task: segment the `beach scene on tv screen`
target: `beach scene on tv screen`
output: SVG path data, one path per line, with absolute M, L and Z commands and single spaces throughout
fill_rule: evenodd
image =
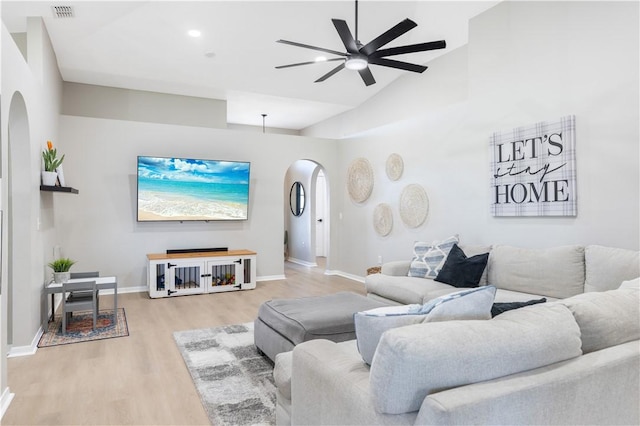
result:
M 242 162 L 193 159 L 148 157 L 138 157 L 138 221 L 151 221 L 222 220 L 247 220 L 248 210 L 250 162 Z

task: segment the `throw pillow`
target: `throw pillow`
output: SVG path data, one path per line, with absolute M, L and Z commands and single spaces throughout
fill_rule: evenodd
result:
M 455 243 L 451 249 L 442 268 L 434 280 L 460 288 L 467 288 L 478 287 L 479 283 L 488 261 L 489 253 L 479 254 L 468 258 L 461 248 Z
M 414 304 L 410 305 L 384 307 L 356 313 L 354 319 L 357 343 L 358 349 L 365 363 L 371 365 L 377 346 L 384 332 L 391 329 L 403 326 L 428 322 L 452 320 L 482 320 L 491 318 L 491 309 L 495 296 L 496 288 L 491 285 L 473 289 L 460 291 L 437 298 L 423 305 Z
M 432 279 L 436 277 L 443 266 L 448 255 L 454 244 L 457 244 L 459 241 L 457 236 L 452 236 L 440 242 L 435 241 L 431 244 L 423 242 L 416 242 L 414 245 L 414 252 L 409 271 L 408 276 L 413 277 L 428 278 Z
M 547 300 L 545 297 L 540 299 L 531 300 L 524 302 L 510 302 L 494 303 L 491 309 L 491 313 L 492 317 L 494 317 L 510 310 L 517 309 L 523 307 L 541 303 L 545 303 Z

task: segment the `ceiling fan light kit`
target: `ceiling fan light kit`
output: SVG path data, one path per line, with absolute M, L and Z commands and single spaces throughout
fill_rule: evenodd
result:
M 345 66 L 347 69 L 354 70 L 362 70 L 366 68 L 367 68 L 368 64 L 366 57 L 353 56 L 345 60 Z
M 322 61 L 313 61 L 276 66 L 276 69 L 280 69 L 313 64 L 320 62 L 340 61 L 340 64 L 319 78 L 314 82 L 320 82 L 324 81 L 344 68 L 358 72 L 366 86 L 377 83 L 369 68 L 370 64 L 419 73 L 424 72 L 428 67 L 390 59 L 386 57 L 405 54 L 446 48 L 445 40 L 401 46 L 384 49 L 379 49 L 418 25 L 410 19 L 405 19 L 364 46 L 358 39 L 358 1 L 355 0 L 355 39 L 346 22 L 340 19 L 331 19 L 344 45 L 346 52 L 342 52 L 286 40 L 277 40 L 277 42 L 303 48 L 315 50 L 338 56 L 337 58 L 333 58 Z

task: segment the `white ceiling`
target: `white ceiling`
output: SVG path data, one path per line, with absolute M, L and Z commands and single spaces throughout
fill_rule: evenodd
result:
M 27 16 L 42 16 L 49 34 L 65 81 L 227 100 L 228 123 L 262 126 L 264 112 L 267 127 L 301 129 L 359 105 L 390 83 L 408 72 L 371 65 L 376 84 L 366 87 L 356 71 L 343 70 L 321 83 L 313 82 L 338 64 L 331 62 L 277 70 L 274 66 L 315 60 L 320 52 L 276 43 L 279 38 L 344 52 L 344 48 L 330 18 L 344 19 L 354 33 L 355 1 L 50 1 L 10 1 L 2 0 L 2 19 L 10 32 L 25 32 Z M 419 25 L 391 43 L 387 47 L 445 39 L 447 49 L 396 56 L 398 60 L 422 64 L 467 42 L 468 20 L 499 1 L 388 1 L 360 0 L 358 38 L 365 44 L 405 18 L 413 19 Z M 72 18 L 55 18 L 52 5 L 72 5 L 76 15 Z M 203 35 L 193 39 L 186 32 L 197 28 Z M 429 78 L 429 69 L 420 77 Z

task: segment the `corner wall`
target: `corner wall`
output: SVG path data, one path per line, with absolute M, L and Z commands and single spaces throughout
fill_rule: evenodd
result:
M 362 204 L 353 203 L 342 190 L 342 220 L 337 221 L 340 233 L 351 238 L 341 238 L 338 269 L 360 275 L 382 255 L 384 261 L 410 259 L 414 240 L 434 241 L 459 233 L 462 242 L 469 244 L 507 244 L 526 247 L 544 247 L 569 244 L 597 244 L 638 250 L 640 246 L 639 129 L 639 6 L 637 2 L 532 2 L 506 1 L 471 19 L 468 45 L 431 61 L 426 72 L 418 76 L 408 73 L 361 107 L 304 130 L 305 135 L 343 138 L 340 143 L 338 180 L 345 183 L 347 166 L 357 157 L 367 157 L 374 167 L 375 181 L 372 196 Z M 489 135 L 493 132 L 570 115 L 576 115 L 578 217 L 531 217 L 497 218 L 490 215 Z M 430 202 L 429 216 L 422 226 L 412 230 L 403 224 L 398 213 L 398 198 L 404 186 L 412 183 L 420 184 L 426 189 Z M 379 237 L 373 230 L 373 211 L 376 205 L 384 202 L 393 206 L 393 229 L 387 237 Z M 385 174 L 385 159 L 394 151 L 404 158 L 404 173 L 399 181 L 391 182 Z
M 0 120 L 2 173 L 0 207 L 3 211 L 2 236 L 2 271 L 0 304 L 1 352 L 6 355 L 16 347 L 30 347 L 40 326 L 41 310 L 41 290 L 47 275 L 46 264 L 48 249 L 55 238 L 55 230 L 42 225 L 47 222 L 49 211 L 47 202 L 41 198 L 39 189 L 41 164 L 40 154 L 47 140 L 58 141 L 58 118 L 60 110 L 62 82 L 57 66 L 57 61 L 45 27 L 40 18 L 29 18 L 27 40 L 29 47 L 28 64 L 5 27 L 1 26 L 2 57 L 1 116 Z M 27 117 L 29 140 L 13 140 L 12 149 L 20 149 L 20 161 L 9 164 L 9 121 L 10 107 L 15 95 L 23 97 Z M 9 217 L 11 169 L 20 169 L 29 179 L 15 179 L 12 183 L 24 197 L 20 205 L 25 207 L 21 214 Z M 30 250 L 11 263 L 9 238 L 27 240 Z M 0 392 L 4 399 L 8 392 L 5 355 L 0 363 Z M 16 235 L 7 225 L 11 223 L 16 224 L 18 229 L 25 230 Z M 16 278 L 10 281 L 10 269 Z

